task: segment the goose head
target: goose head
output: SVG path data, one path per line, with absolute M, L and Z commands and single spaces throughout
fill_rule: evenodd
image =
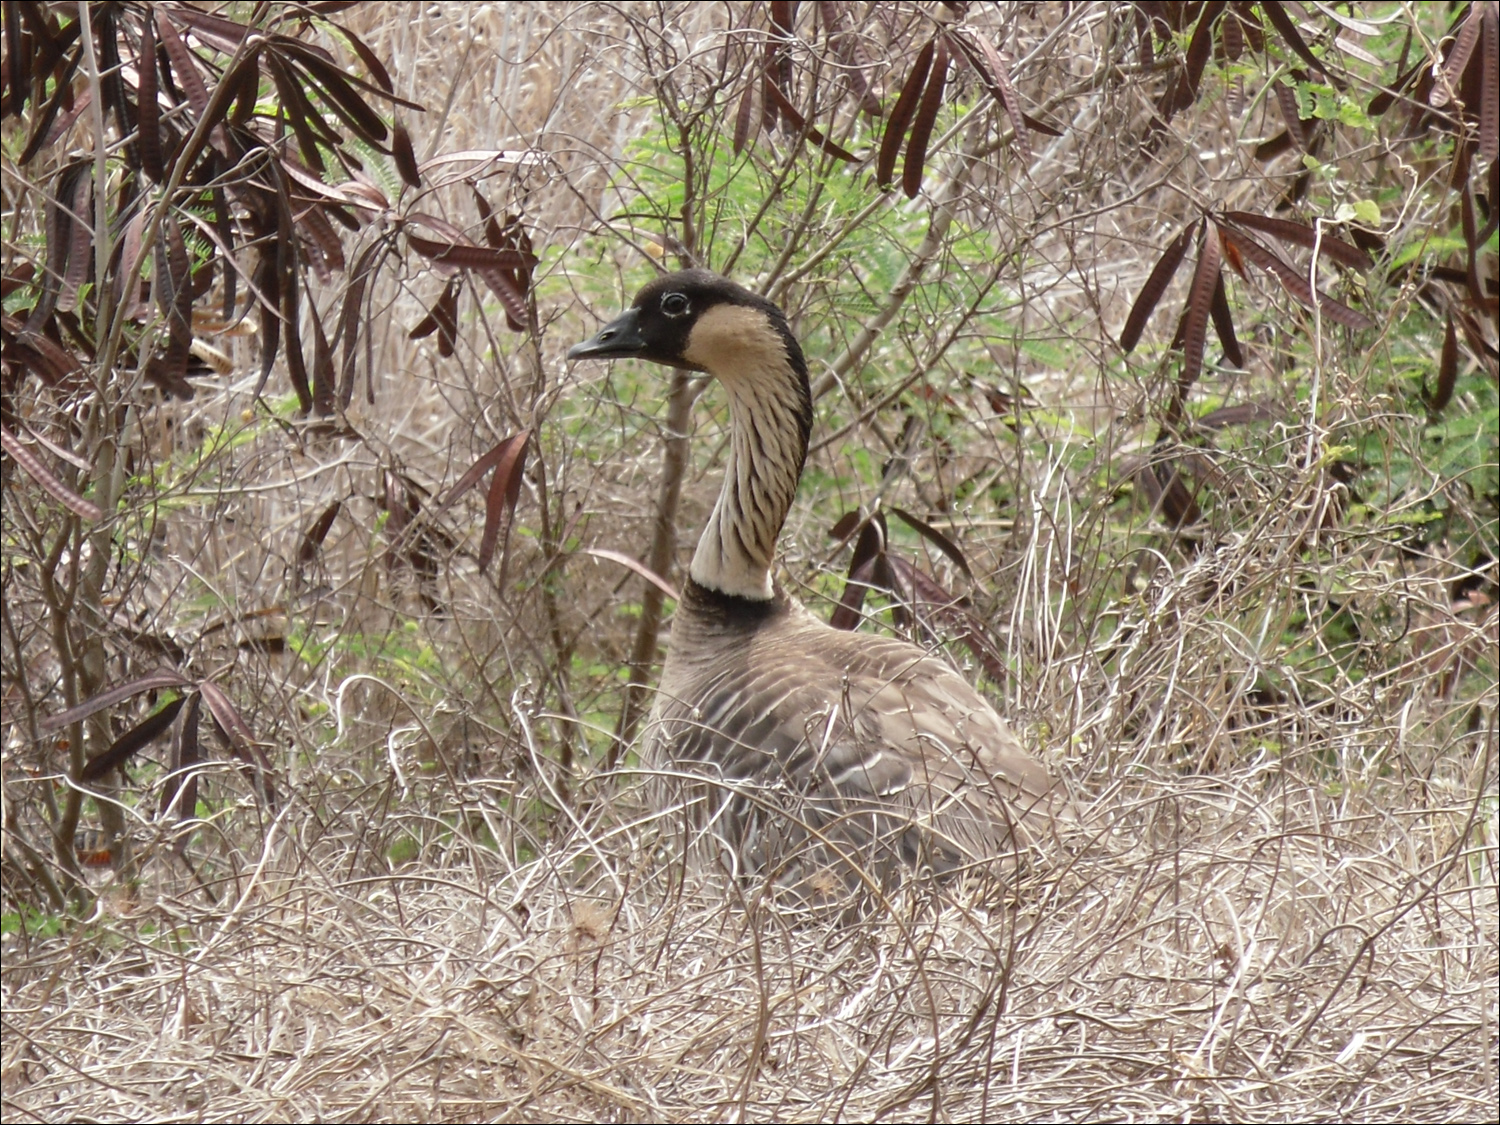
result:
M 595 336 L 569 349 L 568 360 L 638 358 L 676 368 L 709 373 L 732 388 L 755 373 L 778 376 L 779 382 L 806 376 L 805 360 L 783 312 L 773 303 L 721 276 L 699 268 L 658 277 L 640 290 L 630 308 L 602 328 Z
M 738 598 L 764 602 L 773 598 L 772 572 L 776 542 L 793 499 L 806 455 L 812 420 L 812 405 L 805 359 L 783 313 L 776 305 L 723 277 L 704 270 L 687 270 L 657 278 L 639 291 L 631 307 L 588 340 L 569 350 L 569 360 L 634 358 L 713 375 L 728 391 L 734 433 L 722 491 L 694 556 L 690 576 L 701 586 Z

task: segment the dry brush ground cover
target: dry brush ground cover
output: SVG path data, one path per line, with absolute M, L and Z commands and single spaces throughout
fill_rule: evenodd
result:
M 601 833 L 511 872 L 448 855 L 385 874 L 351 874 L 348 836 L 306 845 L 280 824 L 237 896 L 215 912 L 175 895 L 130 903 L 107 900 L 77 941 L 38 942 L 23 952 L 28 982 L 8 992 L 9 1112 L 48 1119 L 712 1119 L 945 1118 L 1472 1119 L 1486 1115 L 1494 1089 L 1485 1053 L 1492 989 L 1493 868 L 1456 848 L 1470 810 L 1454 805 L 1394 811 L 1385 803 L 1330 800 L 1300 778 L 1242 771 L 1208 784 L 1155 775 L 1112 790 L 1118 820 L 1064 867 L 1018 886 L 1014 899 L 982 906 L 955 892 L 939 907 L 898 902 L 861 923 L 803 922 L 770 909 L 750 892 L 652 863 L 636 832 Z
M 1495 6 L 1074 4 L 368 5 L 268 26 L 254 57 L 230 24 L 266 10 L 129 4 L 40 60 L 19 108 L 12 50 L 63 35 L 78 6 L 8 4 L 5 138 L 3 1093 L 6 1120 L 1489 1119 L 1497 1106 L 1497 1009 L 1495 101 L 1473 77 L 1500 54 Z M 716 491 L 728 417 L 712 388 L 629 365 L 568 367 L 561 357 L 665 263 L 727 269 L 789 308 L 820 393 L 812 453 L 783 544 L 783 579 L 819 613 L 938 645 L 988 692 L 1074 796 L 1081 820 L 1011 884 L 918 884 L 812 915 L 684 850 L 679 816 L 645 807 L 629 739 L 673 604 L 642 572 L 674 582 Z M 79 97 L 48 109 L 68 58 Z

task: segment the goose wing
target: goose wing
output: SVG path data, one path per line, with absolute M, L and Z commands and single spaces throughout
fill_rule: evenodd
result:
M 649 740 L 652 764 L 688 769 L 712 779 L 714 795 L 703 803 L 716 825 L 755 866 L 811 835 L 859 851 L 878 867 L 926 865 L 943 871 L 1012 854 L 1036 841 L 1050 815 L 1051 779 L 983 698 L 949 666 L 906 642 L 824 630 L 815 645 L 796 635 L 757 638 L 732 662 L 719 661 L 710 677 L 666 676 Z

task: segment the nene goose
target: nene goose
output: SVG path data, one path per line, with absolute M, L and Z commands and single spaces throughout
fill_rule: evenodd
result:
M 772 577 L 775 548 L 804 466 L 813 414 L 806 363 L 781 309 L 717 274 L 690 269 L 657 279 L 642 289 L 630 309 L 568 353 L 569 360 L 633 357 L 708 374 L 722 382 L 729 396 L 732 436 L 722 489 L 699 541 L 675 615 L 661 685 L 641 743 L 642 764 L 682 779 L 699 824 L 724 841 L 741 872 L 770 869 L 772 876 L 829 885 L 829 868 L 885 879 L 915 870 L 1008 867 L 1042 840 L 1061 807 L 1045 768 L 1026 752 L 990 704 L 944 661 L 905 641 L 834 630 L 777 587 Z

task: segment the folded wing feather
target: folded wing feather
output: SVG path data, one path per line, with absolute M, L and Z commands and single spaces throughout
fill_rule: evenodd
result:
M 698 773 L 709 790 L 698 803 L 701 821 L 729 842 L 744 864 L 756 868 L 824 846 L 881 873 L 923 865 L 940 872 L 1012 859 L 1039 839 L 1049 816 L 1050 779 L 984 699 L 944 662 L 903 641 L 835 631 L 798 609 L 744 637 L 727 664 L 722 638 L 714 638 L 697 661 L 693 635 L 674 636 L 674 650 L 645 743 L 647 764 Z

